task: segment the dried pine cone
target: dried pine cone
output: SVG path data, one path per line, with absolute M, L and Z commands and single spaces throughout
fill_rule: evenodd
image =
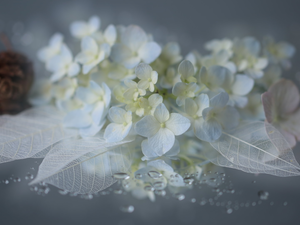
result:
M 12 51 L 6 51 L 0 53 L 0 114 L 14 114 L 18 113 L 29 106 L 27 102 L 27 94 L 30 88 L 33 81 L 33 75 L 34 75 L 32 63 L 23 55 L 19 53 Z

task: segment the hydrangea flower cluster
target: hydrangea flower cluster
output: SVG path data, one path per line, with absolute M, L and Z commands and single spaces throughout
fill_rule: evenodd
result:
M 210 144 L 219 140 L 223 134 L 247 120 L 261 121 L 265 119 L 263 107 L 259 96 L 281 78 L 282 70 L 290 67 L 290 59 L 294 54 L 295 50 L 293 46 L 284 42 L 276 42 L 270 37 L 261 43 L 253 37 L 213 40 L 205 44 L 206 54 L 201 54 L 194 50 L 184 57 L 178 43 L 172 42 L 163 45 L 154 41 L 152 36 L 136 25 L 124 26 L 109 25 L 104 30 L 100 30 L 101 20 L 95 16 L 86 21 L 78 21 L 71 24 L 70 29 L 72 35 L 82 47 L 79 53 L 72 52 L 65 42 L 62 34 L 56 34 L 50 39 L 49 44 L 38 52 L 38 56 L 51 74 L 47 80 L 38 82 L 34 91 L 37 95 L 31 98 L 33 105 L 53 104 L 65 114 L 63 123 L 66 128 L 78 129 L 80 136 L 83 140 L 100 136 L 108 143 L 113 144 L 133 138 L 128 147 L 132 151 L 133 161 L 128 172 L 131 178 L 118 173 L 115 178 L 122 177 L 125 188 L 139 198 L 148 197 L 154 199 L 153 189 L 161 192 L 167 186 L 174 188 L 185 187 L 188 182 L 186 174 L 193 174 L 194 179 L 200 179 L 208 154 L 213 151 Z M 272 117 L 268 115 L 267 119 L 269 123 Z M 294 134 L 299 140 L 300 134 Z

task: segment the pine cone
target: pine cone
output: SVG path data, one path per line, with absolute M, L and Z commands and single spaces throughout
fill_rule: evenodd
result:
M 0 114 L 4 114 L 8 113 L 10 114 L 14 114 L 18 113 L 28 107 L 30 106 L 27 102 L 27 94 L 32 84 L 34 75 L 32 63 L 23 55 L 19 53 L 12 51 L 6 51 L 0 53 Z

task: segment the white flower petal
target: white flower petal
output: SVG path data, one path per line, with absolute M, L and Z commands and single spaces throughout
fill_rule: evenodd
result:
M 89 25 L 89 30 L 90 34 L 94 33 L 96 31 L 100 28 L 101 24 L 101 21 L 99 17 L 95 16 L 94 16 L 90 18 L 88 23 Z
M 129 58 L 123 61 L 123 65 L 128 69 L 131 69 L 138 65 L 141 59 L 138 57 L 132 57 L 130 58 Z
M 195 102 L 196 102 L 199 108 L 198 109 L 197 115 L 200 116 L 202 116 L 202 112 L 204 109 L 209 107 L 210 106 L 209 103 L 209 98 L 207 94 L 201 94 L 195 98 Z
M 73 22 L 70 27 L 70 31 L 72 35 L 73 36 L 77 38 L 82 38 L 86 36 L 87 34 L 87 24 L 83 21 L 75 21 L 77 22 Z
M 92 123 L 92 119 L 90 115 L 86 113 L 82 110 L 75 110 L 70 112 L 65 116 L 65 117 L 63 122 L 65 127 L 78 128 L 82 128 L 90 126 Z
M 160 128 L 160 124 L 158 122 L 153 116 L 149 115 L 146 116 L 136 123 L 135 129 L 138 134 L 145 137 L 150 137 L 156 134 Z
M 138 88 L 140 89 L 144 89 L 145 90 L 149 88 L 150 84 L 151 83 L 147 80 L 140 80 L 138 83 Z
M 132 57 L 132 53 L 130 49 L 125 45 L 123 44 L 118 43 L 114 45 L 113 44 L 111 51 L 111 57 L 114 62 L 121 63 L 127 59 Z
M 147 79 L 151 78 L 151 74 L 152 70 L 151 66 L 147 65 L 149 64 L 144 63 L 140 63 L 136 68 L 135 70 L 136 76 L 140 79 Z
M 113 107 L 109 109 L 109 117 L 112 122 L 116 123 L 123 124 L 124 120 L 124 115 L 125 117 L 126 112 L 125 110 L 119 107 Z
M 148 64 L 152 63 L 160 54 L 161 52 L 161 47 L 155 42 L 148 42 L 140 47 L 138 51 L 138 54 L 142 61 Z
M 248 76 L 246 75 L 242 75 L 238 74 L 237 76 L 236 74 L 235 80 L 232 86 L 232 92 L 237 95 L 243 96 L 248 94 L 252 89 L 254 85 L 254 80 Z
M 153 136 L 148 138 L 149 145 L 157 152 L 159 152 L 163 154 L 170 150 L 174 144 L 175 140 L 175 136 L 174 136 L 173 132 L 166 128 L 160 128 L 157 133 Z
M 92 55 L 97 55 L 98 53 L 98 46 L 95 40 L 91 37 L 87 37 L 83 38 L 81 43 L 81 47 L 84 52 L 87 52 Z
M 112 123 L 108 125 L 105 130 L 104 137 L 107 141 L 108 142 L 112 143 L 113 142 L 117 142 L 123 140 L 128 134 L 131 128 L 132 124 L 133 123 L 131 123 L 126 126 L 125 126 L 122 124 L 120 124 Z
M 101 130 L 105 123 L 105 119 L 103 122 L 98 125 L 93 124 L 90 126 L 86 128 L 81 128 L 79 131 L 79 135 L 80 133 L 81 137 L 85 138 L 86 137 L 91 137 L 95 135 Z
M 175 139 L 175 142 L 173 146 L 164 156 L 168 157 L 172 157 L 177 156 L 180 152 L 180 148 L 179 141 Z
M 97 102 L 95 106 L 94 110 L 93 110 L 91 115 L 92 115 L 93 122 L 95 125 L 99 125 L 101 122 L 103 118 L 105 113 L 106 113 L 105 109 L 104 102 Z
M 111 92 L 110 88 L 105 84 L 107 83 L 102 83 L 102 89 L 104 90 L 104 94 L 103 98 L 106 105 L 107 108 L 110 104 L 111 100 Z
M 122 43 L 129 47 L 131 51 L 132 51 L 136 52 L 147 40 L 147 36 L 145 32 L 139 27 L 134 25 L 132 25 L 126 28 L 126 29 L 122 34 L 121 39 Z
M 248 101 L 248 98 L 244 96 L 231 95 L 230 97 L 230 101 L 228 102 L 228 106 L 229 105 L 234 106 L 241 108 L 243 108 L 247 105 Z M 230 104 L 229 102 L 230 102 L 231 102 Z
M 198 111 L 198 107 L 196 103 L 193 99 L 189 98 L 185 100 L 185 106 L 184 104 L 185 110 L 185 112 L 192 117 L 195 115 L 196 115 L 197 111 Z
M 210 99 L 210 106 L 213 107 L 221 108 L 225 106 L 229 100 L 229 95 L 225 92 L 221 92 L 215 96 L 214 97 Z
M 163 123 L 167 121 L 168 120 L 170 115 L 169 116 L 169 112 L 165 105 L 162 103 L 160 104 L 156 107 L 156 108 L 154 112 L 154 116 L 159 123 Z
M 238 111 L 233 107 L 231 106 L 226 106 L 220 113 L 217 117 L 217 121 L 222 125 L 224 129 L 230 129 L 235 127 L 238 125 L 240 116 L 239 115 Z
M 194 75 L 194 68 L 193 64 L 189 61 L 187 60 L 183 60 L 179 65 L 178 70 L 179 74 L 185 79 L 186 79 Z
M 149 104 L 152 108 L 156 108 L 159 104 L 163 102 L 163 99 L 161 95 L 157 94 L 153 94 L 148 98 Z
M 220 124 L 215 120 L 212 120 L 206 121 L 202 118 L 200 118 L 194 121 L 194 132 L 197 138 L 198 138 L 201 140 L 209 142 L 212 142 L 218 139 L 222 134 L 222 128 Z
M 172 131 L 175 135 L 180 135 L 187 131 L 190 126 L 191 125 L 190 120 L 178 113 L 171 113 L 170 118 L 165 124 L 166 124 L 166 128 L 167 128 Z
M 93 93 L 87 88 L 82 87 L 78 87 L 76 91 L 76 97 L 83 102 L 89 104 L 91 104 L 98 100 L 98 96 Z
M 59 70 L 61 71 L 57 71 L 57 72 L 52 74 L 50 78 L 50 81 L 53 82 L 59 81 L 66 73 L 66 71 L 64 70 Z
M 147 139 L 143 141 L 141 145 L 142 149 L 142 151 L 145 157 L 144 159 L 147 160 L 152 160 L 163 155 L 163 153 L 161 152 L 157 152 L 158 149 L 153 149 L 153 148 L 149 143 Z
M 79 71 L 80 73 L 80 68 L 78 64 L 74 62 L 74 63 L 71 64 L 68 69 L 68 76 L 71 77 L 78 75 Z
M 169 173 L 174 171 L 172 167 L 166 163 L 165 162 L 165 161 L 161 159 L 156 159 L 158 160 L 149 161 L 147 164 L 147 166 L 151 166 L 155 168 L 160 171 L 162 171 L 166 173 L 169 172 Z
M 107 42 L 111 45 L 113 45 L 115 42 L 117 37 L 117 33 L 116 29 L 114 25 L 110 25 L 105 29 L 104 34 L 105 38 Z

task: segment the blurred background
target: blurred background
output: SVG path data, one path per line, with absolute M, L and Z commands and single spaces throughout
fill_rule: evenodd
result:
M 0 165 L 0 224 L 61 225 L 93 224 L 114 225 L 171 224 L 231 224 L 246 225 L 254 224 L 291 225 L 300 223 L 299 211 L 300 207 L 300 177 L 282 178 L 264 175 L 255 175 L 229 169 L 225 169 L 226 181 L 233 187 L 233 191 L 219 198 L 220 205 L 209 203 L 209 196 L 214 196 L 212 189 L 202 190 L 196 188 L 187 192 L 185 200 L 159 198 L 153 203 L 148 200 L 137 200 L 129 195 L 106 194 L 89 200 L 62 195 L 55 187 L 50 187 L 50 191 L 46 196 L 39 195 L 28 186 L 30 177 L 28 173 L 35 176 L 40 160 L 25 160 Z M 102 21 L 102 28 L 111 23 L 124 25 L 137 24 L 153 35 L 158 42 L 177 41 L 181 45 L 183 55 L 194 49 L 202 51 L 204 42 L 214 38 L 254 36 L 260 39 L 264 36 L 271 35 L 277 40 L 285 40 L 294 45 L 299 52 L 300 46 L 300 16 L 299 12 L 300 2 L 296 0 L 253 0 L 249 1 L 237 0 L 154 0 L 150 1 L 132 0 L 86 0 L 82 1 L 74 0 L 53 0 L 49 1 L 39 0 L 0 0 L 0 30 L 5 32 L 10 38 L 15 48 L 28 55 L 35 64 L 36 76 L 43 76 L 48 75 L 42 70 L 43 65 L 37 62 L 36 51 L 47 43 L 51 35 L 55 32 L 62 32 L 68 40 L 70 22 L 77 20 L 86 20 L 93 15 L 98 15 Z M 298 51 L 292 61 L 293 68 L 285 72 L 285 76 L 294 80 L 299 87 L 298 77 L 300 68 Z M 120 207 L 131 205 L 135 207 L 134 213 L 121 212 Z M 269 193 L 268 199 L 260 201 L 258 191 L 264 191 Z M 296 157 L 300 162 L 300 144 L 294 150 Z M 222 207 L 222 202 L 227 206 L 233 204 L 237 204 L 241 207 Z M 196 202 L 192 203 L 191 198 L 195 198 Z M 205 198 L 207 203 L 202 204 Z

